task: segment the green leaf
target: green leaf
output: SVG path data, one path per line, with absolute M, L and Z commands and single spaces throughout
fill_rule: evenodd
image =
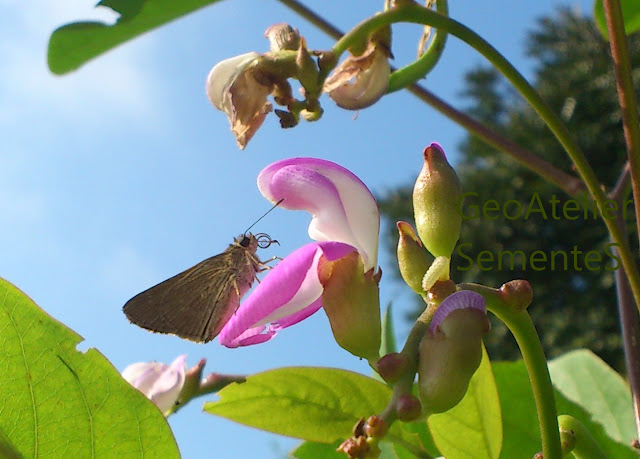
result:
M 419 442 L 423 447 L 426 452 L 435 457 L 440 455 L 425 420 L 420 422 L 404 423 L 402 425 L 404 431 L 418 436 Z M 414 385 L 414 395 L 417 395 L 417 385 Z
M 217 415 L 245 425 L 280 434 L 317 442 L 330 443 L 351 437 L 354 426 L 360 418 L 380 413 L 388 402 L 391 395 L 391 389 L 386 385 L 366 376 L 344 370 L 324 368 L 302 367 L 292 367 L 272 370 L 247 377 L 246 383 L 232 384 L 219 391 L 220 401 L 205 403 L 204 410 L 211 414 Z
M 622 377 L 597 356 L 588 350 L 575 350 L 555 359 L 548 364 L 554 386 L 558 390 L 568 399 L 581 406 L 596 420 L 602 424 L 609 437 L 619 442 L 629 444 L 636 436 L 631 394 L 629 387 Z
M 449 459 L 464 458 L 499 458 L 502 445 L 502 426 L 500 402 L 489 358 L 483 345 L 483 354 L 481 364 L 471 379 L 467 392 L 459 404 L 450 410 L 446 412 L 430 416 L 427 421 L 435 442 L 441 454 Z M 520 454 L 512 457 L 525 457 Z
M 640 30 L 640 1 L 636 0 L 620 0 L 623 17 L 625 31 L 626 35 L 629 35 Z M 609 36 L 606 24 L 606 20 L 603 7 L 602 0 L 595 0 L 594 5 L 594 15 L 597 25 L 604 37 L 607 41 Z
M 310 442 L 306 441 L 299 445 L 295 450 L 290 453 L 292 457 L 299 459 L 315 459 L 319 458 L 328 459 L 345 459 L 346 455 L 342 452 L 336 451 L 341 442 L 339 441 L 332 444 Z M 393 444 L 384 440 L 378 445 L 381 449 L 380 459 L 414 459 L 416 456 L 398 444 Z
M 501 458 L 508 459 L 516 457 L 531 457 L 541 450 L 541 441 L 539 431 L 537 414 L 533 395 L 525 365 L 522 361 L 494 363 L 493 368 L 502 407 L 504 436 Z M 561 392 L 555 391 L 558 414 L 568 414 L 581 421 L 601 447 L 610 457 L 618 459 L 637 458 L 637 454 L 627 445 L 618 443 L 608 437 L 602 425 L 593 421 L 588 413 L 583 409 L 563 396 Z
M 336 450 L 336 448 L 341 444 L 341 440 L 331 444 L 305 441 L 289 454 L 296 459 L 315 459 L 319 458 L 332 459 L 345 459 L 345 454 Z
M 51 71 L 56 74 L 65 74 L 78 68 L 85 63 L 105 52 L 122 44 L 127 41 L 153 29 L 210 4 L 215 3 L 220 0 L 102 0 L 97 6 L 108 7 L 121 14 L 115 25 L 110 25 L 100 22 L 77 22 L 64 25 L 53 32 L 49 42 L 48 51 L 48 64 Z
M 83 354 L 74 348 L 82 341 L 81 337 L 48 315 L 23 293 L 7 281 L 0 279 L 0 386 L 0 429 L 24 457 L 54 456 L 59 457 L 179 457 L 178 449 L 168 424 L 158 409 L 138 391 L 128 384 L 102 354 L 93 348 Z
M 4 432 L 0 428 L 0 458 L 9 459 L 21 459 L 22 457 Z

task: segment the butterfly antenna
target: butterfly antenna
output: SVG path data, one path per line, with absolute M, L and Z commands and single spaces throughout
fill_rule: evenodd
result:
M 245 234 L 260 221 L 280 204 L 284 201 L 284 197 L 277 202 L 266 212 L 251 225 L 245 230 L 244 234 Z

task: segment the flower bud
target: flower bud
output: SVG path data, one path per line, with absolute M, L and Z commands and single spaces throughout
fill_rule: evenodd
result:
M 422 406 L 419 399 L 413 395 L 409 394 L 404 394 L 397 399 L 396 406 L 396 412 L 399 420 L 406 422 L 410 422 L 414 421 L 421 415 L 422 411 Z
M 284 23 L 271 25 L 265 32 L 265 37 L 270 41 L 270 51 L 275 52 L 283 50 L 294 50 L 298 49 L 300 42 L 300 36 L 299 31 L 288 24 Z
M 424 164 L 415 184 L 413 194 L 414 215 L 418 233 L 423 243 L 432 255 L 450 257 L 459 238 L 462 218 L 458 209 L 461 193 L 461 185 L 455 172 L 447 161 L 444 151 L 437 143 L 433 143 L 424 150 Z
M 330 322 L 333 333 L 337 343 L 346 350 L 357 356 L 372 362 L 378 361 L 381 342 L 381 325 L 379 301 L 378 278 L 373 269 L 364 274 L 362 257 L 355 251 L 337 260 L 331 261 L 322 258 L 318 266 L 318 277 L 324 288 L 322 295 L 322 304 Z
M 424 293 L 422 286 L 422 280 L 431 263 L 430 257 L 422 245 L 420 240 L 409 223 L 400 220 L 397 224 L 399 236 L 397 251 L 398 263 L 400 272 L 405 282 L 410 287 L 418 294 Z
M 389 428 L 388 423 L 382 418 L 378 416 L 374 415 L 368 418 L 366 422 L 363 426 L 363 432 L 365 436 L 370 437 L 375 437 L 380 438 L 385 436 Z
M 485 300 L 480 294 L 470 291 L 459 291 L 445 299 L 434 314 L 430 327 L 420 343 L 418 373 L 419 377 L 418 390 L 425 414 L 432 414 L 446 411 L 457 405 L 466 393 L 470 379 L 479 366 L 482 356 L 482 336 L 488 332 L 490 326 L 486 313 Z
M 404 354 L 398 353 L 391 353 L 382 357 L 378 362 L 376 368 L 378 373 L 386 383 L 394 383 L 407 371 L 409 364 L 408 358 Z
M 533 293 L 532 288 L 529 282 L 525 280 L 513 280 L 502 285 L 499 290 L 501 296 L 508 305 L 515 310 L 519 311 L 523 311 L 532 303 L 533 297 Z

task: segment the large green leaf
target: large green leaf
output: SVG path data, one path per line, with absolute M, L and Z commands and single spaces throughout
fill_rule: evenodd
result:
M 631 394 L 629 387 L 622 377 L 597 356 L 588 350 L 575 350 L 555 359 L 549 363 L 549 368 L 555 388 L 562 392 L 565 397 L 581 406 L 596 420 L 603 426 L 609 437 L 619 442 L 629 444 L 636 436 Z
M 217 402 L 205 403 L 204 410 L 212 414 L 224 417 L 239 423 L 279 434 L 321 443 L 331 443 L 344 440 L 352 436 L 353 427 L 361 419 L 380 413 L 390 400 L 391 390 L 387 385 L 367 376 L 340 369 L 305 367 L 293 367 L 272 370 L 247 377 L 246 382 L 225 387 L 217 394 L 222 398 Z M 405 430 L 400 423 L 394 423 L 384 440 L 399 442 L 417 450 L 423 450 L 419 435 Z
M 537 414 L 533 395 L 525 365 L 522 361 L 494 363 L 493 368 L 502 407 L 504 435 L 501 458 L 508 459 L 516 457 L 531 457 L 541 450 L 541 441 L 539 431 Z M 619 443 L 608 437 L 602 425 L 592 420 L 590 414 L 582 408 L 565 397 L 560 392 L 555 391 L 558 414 L 569 414 L 582 422 L 609 457 L 619 459 L 633 458 L 637 459 L 637 454 L 629 446 Z M 587 383 L 588 387 L 593 387 Z
M 158 409 L 139 392 L 128 384 L 102 354 L 93 348 L 83 354 L 75 349 L 83 338 L 48 315 L 12 284 L 0 278 L 0 429 L 17 450 L 25 457 L 59 457 L 80 458 L 103 457 L 179 457 L 178 449 L 168 424 Z
M 459 404 L 446 412 L 430 416 L 428 422 L 434 440 L 441 454 L 449 459 L 464 458 L 499 458 L 502 445 L 502 425 L 500 401 L 490 361 L 484 346 L 481 364 L 471 379 L 468 390 Z
M 51 71 L 57 74 L 62 74 L 75 70 L 88 61 L 113 48 L 144 33 L 203 7 L 215 3 L 220 0 L 102 0 L 97 6 L 108 7 L 121 15 L 118 20 L 113 26 L 100 22 L 77 22 L 64 25 L 53 32 L 49 42 L 48 53 L 48 64 Z
M 620 0 L 621 8 L 622 9 L 625 32 L 628 36 L 629 35 L 640 30 L 640 1 L 636 0 Z M 606 25 L 606 21 L 603 7 L 602 0 L 595 0 L 594 5 L 594 16 L 599 29 L 605 38 L 608 39 L 608 31 Z
M 218 393 L 220 401 L 205 403 L 204 411 L 247 425 L 279 434 L 317 442 L 331 443 L 337 440 L 343 440 L 351 436 L 353 427 L 361 417 L 366 417 L 381 412 L 390 399 L 391 389 L 386 385 L 363 375 L 339 369 L 304 367 L 292 367 L 272 370 L 247 377 L 246 383 L 229 385 Z

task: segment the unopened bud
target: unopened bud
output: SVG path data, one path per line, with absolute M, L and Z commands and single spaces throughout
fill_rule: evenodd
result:
M 382 357 L 377 364 L 377 371 L 384 381 L 391 384 L 397 381 L 407 370 L 409 363 L 408 359 L 405 354 L 397 353 L 391 353 Z
M 405 394 L 398 398 L 396 405 L 396 412 L 399 419 L 404 422 L 411 422 L 416 420 L 421 415 L 422 411 L 422 406 L 418 398 L 410 394 Z
M 502 285 L 499 290 L 502 297 L 509 306 L 515 310 L 520 311 L 524 310 L 533 302 L 533 293 L 532 288 L 529 282 L 525 280 L 513 280 Z
M 378 416 L 373 415 L 369 417 L 364 425 L 364 434 L 368 437 L 372 437 L 381 438 L 388 432 L 389 426 L 384 419 Z
M 424 150 L 424 164 L 415 184 L 413 194 L 414 213 L 417 230 L 420 237 L 426 248 L 436 257 L 442 256 L 450 257 L 459 238 L 462 218 L 458 209 L 460 200 L 462 195 L 460 182 L 454 170 L 449 164 L 441 147 L 437 143 L 433 143 Z
M 271 25 L 265 32 L 265 37 L 270 41 L 270 51 L 275 52 L 285 50 L 294 50 L 298 49 L 300 42 L 300 35 L 298 30 L 285 23 Z
M 397 224 L 399 235 L 397 250 L 398 263 L 400 272 L 405 282 L 410 287 L 418 294 L 425 292 L 422 288 L 422 280 L 431 263 L 431 258 L 423 247 L 420 240 L 409 223 L 400 220 Z

